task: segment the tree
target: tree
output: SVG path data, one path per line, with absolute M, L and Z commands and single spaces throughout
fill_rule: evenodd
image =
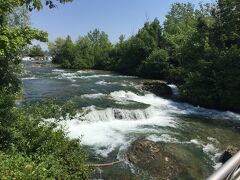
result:
M 192 59 L 191 65 L 187 67 L 187 74 L 185 81 L 181 89 L 183 98 L 190 102 L 207 107 L 229 110 L 229 109 L 239 111 L 240 104 L 238 99 L 240 86 L 238 79 L 240 78 L 239 67 L 240 67 L 239 44 L 239 14 L 237 9 L 238 3 L 235 1 L 227 1 L 219 0 L 217 4 L 212 9 L 212 15 L 211 24 L 208 23 L 207 19 L 200 18 L 198 19 L 197 30 L 189 41 L 183 52 L 185 58 Z
M 158 48 L 163 47 L 164 43 L 164 40 L 162 34 L 162 29 L 160 25 L 160 23 L 156 18 L 154 21 L 150 23 L 150 22 L 145 23 L 143 28 L 139 30 L 137 34 L 129 39 L 125 41 L 121 41 L 116 45 L 116 49 L 113 58 L 115 63 L 116 61 L 115 70 L 129 74 L 136 74 L 138 69 L 140 65 L 154 50 Z
M 60 62 L 61 64 L 60 59 L 56 58 L 61 52 L 63 45 L 65 41 L 65 40 L 61 38 L 58 38 L 54 41 L 56 42 L 49 42 L 48 45 L 48 49 L 50 54 L 53 58 L 52 62 L 55 63 L 59 63 L 60 65 Z
M 176 3 L 172 5 L 171 9 L 166 16 L 166 19 L 164 23 L 164 28 L 163 32 L 166 44 L 166 47 L 168 51 L 170 56 L 169 60 L 172 65 L 170 76 L 169 79 L 176 83 L 184 83 L 184 79 L 186 75 L 186 69 L 190 64 L 195 64 L 194 59 L 188 58 L 183 51 L 188 51 L 191 49 L 186 47 L 191 44 L 191 39 L 193 35 L 197 30 L 198 18 L 202 18 L 207 21 L 211 22 L 210 13 L 210 9 L 209 4 L 204 5 L 200 4 L 200 9 L 195 9 L 192 3 Z
M 75 48 L 65 59 L 64 64 L 70 68 L 89 68 L 114 70 L 126 74 L 137 75 L 148 78 L 163 79 L 171 83 L 175 83 L 179 85 L 182 99 L 191 103 L 208 107 L 222 109 L 229 109 L 239 111 L 240 104 L 240 100 L 234 97 L 239 97 L 240 87 L 238 79 L 240 79 L 239 68 L 240 25 L 239 0 L 218 0 L 215 5 L 205 4 L 199 4 L 199 8 L 195 8 L 193 4 L 189 3 L 174 3 L 167 15 L 162 27 L 157 19 L 151 22 L 146 22 L 143 28 L 139 29 L 136 35 L 131 36 L 129 39 L 125 39 L 123 35 L 119 37 L 119 42 L 113 46 L 110 42 L 106 33 L 96 29 L 88 33 L 87 36 L 82 37 L 74 44 Z M 58 53 L 65 52 L 60 48 L 55 48 L 55 52 L 61 49 Z M 62 59 L 58 58 L 56 61 Z
M 63 130 L 58 128 L 56 123 L 48 123 L 41 118 L 46 115 L 50 118 L 56 112 L 56 105 L 46 108 L 46 103 L 41 107 L 32 107 L 18 108 L 14 107 L 16 95 L 20 92 L 21 86 L 21 82 L 18 78 L 21 70 L 20 66 L 23 48 L 27 47 L 34 39 L 42 41 L 47 41 L 47 33 L 33 28 L 25 21 L 25 17 L 19 13 L 19 17 L 15 15 L 15 10 L 25 6 L 31 10 L 35 8 L 39 10 L 43 7 L 41 0 L 0 0 L 0 179 L 14 179 L 18 178 L 23 179 L 56 179 L 60 178 L 67 179 L 88 179 L 89 168 L 84 165 L 86 158 L 86 154 L 79 143 L 79 139 L 71 140 L 68 138 Z M 52 8 L 56 5 L 52 1 L 46 0 L 46 5 Z M 70 0 L 59 0 L 60 3 L 68 2 Z M 50 115 L 44 114 L 51 111 Z M 57 109 L 62 109 L 59 106 Z
M 94 52 L 94 68 L 98 69 L 102 69 L 107 65 L 109 64 L 109 53 L 112 47 L 111 43 L 108 38 L 108 35 L 104 32 L 97 29 L 94 30 L 89 32 L 87 36 L 89 39 L 93 48 Z
M 217 4 L 215 6 L 212 11 L 212 15 L 215 21 L 213 29 L 213 33 L 211 37 L 211 40 L 214 45 L 219 48 L 229 48 L 233 46 L 233 45 L 237 45 L 239 49 L 240 43 L 239 41 L 240 37 L 240 25 L 239 27 L 240 20 L 240 16 L 239 12 L 240 8 L 239 1 L 237 0 L 231 0 L 233 1 L 227 0 L 218 0 Z
M 88 36 L 80 37 L 79 38 L 76 43 L 73 43 L 69 35 L 65 40 L 59 38 L 54 42 L 56 43 L 49 43 L 49 50 L 53 57 L 53 62 L 61 65 L 67 68 L 78 68 L 82 69 L 84 68 L 103 69 L 108 67 L 110 63 L 110 59 L 109 55 L 112 49 L 112 45 L 108 38 L 108 35 L 104 32 L 97 29 L 91 31 L 86 35 Z
M 84 68 L 88 69 L 94 67 L 94 49 L 92 45 L 91 40 L 86 36 L 82 37 L 79 37 L 75 45 L 76 47 L 77 58 L 74 63 L 74 67 L 81 69 Z
M 168 61 L 169 56 L 167 51 L 162 49 L 157 49 L 153 51 L 147 59 L 143 61 L 139 68 L 138 73 L 142 76 L 157 79 L 167 79 L 169 75 L 169 71 L 170 65 Z
M 44 57 L 45 55 L 45 54 L 40 45 L 35 45 L 31 47 L 30 46 L 29 52 L 29 56 L 32 57 Z
M 49 43 L 49 49 L 50 53 L 53 57 L 53 63 L 55 63 L 60 64 L 66 68 L 72 68 L 73 63 L 75 60 L 77 55 L 75 50 L 75 46 L 70 36 L 67 36 L 66 39 L 63 39 L 59 38 L 54 42 L 56 43 Z

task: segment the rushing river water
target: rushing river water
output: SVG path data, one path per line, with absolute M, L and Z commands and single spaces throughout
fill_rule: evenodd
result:
M 126 156 L 126 151 L 131 143 L 133 141 L 140 137 L 144 137 L 155 142 L 163 142 L 168 144 L 175 145 L 170 149 L 180 158 L 178 158 L 189 170 L 190 177 L 194 179 L 203 179 L 213 172 L 218 165 L 216 161 L 222 151 L 229 145 L 233 145 L 240 148 L 240 115 L 230 112 L 223 112 L 197 107 L 184 103 L 180 103 L 154 96 L 153 94 L 142 90 L 140 85 L 141 79 L 129 76 L 124 76 L 104 71 L 77 71 L 60 69 L 50 65 L 38 67 L 34 66 L 30 63 L 26 63 L 26 68 L 29 74 L 22 79 L 24 87 L 24 101 L 33 102 L 46 98 L 53 98 L 60 101 L 72 100 L 79 105 L 79 110 L 84 111 L 84 117 L 78 118 L 64 122 L 71 138 L 82 137 L 81 142 L 87 149 L 89 153 L 89 161 L 95 163 L 101 163 L 122 160 L 124 161 L 114 166 L 98 169 L 95 173 L 95 178 L 116 179 L 143 177 L 144 173 L 129 163 Z

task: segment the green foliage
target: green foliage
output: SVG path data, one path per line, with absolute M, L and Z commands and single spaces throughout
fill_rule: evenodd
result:
M 20 1 L 23 6 L 25 4 L 31 12 L 34 9 L 41 10 L 43 7 L 45 5 L 47 6 L 51 9 L 56 7 L 56 2 L 58 2 L 64 4 L 68 2 L 72 2 L 74 0 L 45 0 L 43 1 L 39 0 L 22 0 Z M 45 1 L 45 3 L 44 5 L 44 1 Z
M 59 38 L 53 43 L 49 43 L 49 49 L 50 53 L 53 57 L 53 63 L 60 64 L 64 67 L 66 68 L 85 69 L 91 68 L 98 69 L 104 69 L 107 65 L 108 67 L 110 59 L 109 57 L 109 53 L 111 50 L 112 46 L 108 38 L 108 35 L 104 32 L 102 32 L 97 29 L 93 30 L 95 31 L 90 31 L 87 36 L 81 37 L 75 42 L 77 43 L 73 43 L 69 35 L 66 39 L 63 39 Z
M 90 40 L 93 50 L 94 63 L 93 67 L 97 69 L 104 69 L 107 64 L 108 66 L 109 62 L 109 52 L 111 51 L 111 47 L 112 47 L 111 43 L 108 38 L 108 35 L 104 32 L 103 31 L 101 32 L 97 29 L 95 29 L 95 30 L 91 32 L 91 30 L 87 35 Z
M 89 68 L 113 70 L 126 74 L 138 75 L 143 77 L 166 80 L 171 83 L 175 83 L 179 85 L 182 99 L 197 105 L 214 108 L 240 111 L 240 105 L 239 94 L 240 90 L 239 81 L 240 77 L 239 70 L 239 56 L 240 22 L 239 4 L 238 0 L 219 0 L 214 4 L 199 4 L 199 8 L 195 8 L 191 3 L 174 3 L 167 15 L 162 28 L 157 18 L 152 22 L 145 23 L 143 28 L 140 29 L 137 34 L 126 40 L 123 35 L 119 37 L 119 42 L 114 46 L 111 45 L 105 33 L 98 30 L 88 33 L 88 36 L 82 37 L 78 40 L 74 51 L 76 56 L 71 59 L 64 58 L 61 63 L 64 67 L 73 68 Z M 59 40 L 55 47 L 62 43 Z
M 167 79 L 168 75 L 169 77 L 169 72 L 170 66 L 168 61 L 169 59 L 168 53 L 166 50 L 160 49 L 155 49 L 145 61 L 143 61 L 139 68 L 139 73 L 141 76 L 153 78 L 160 79 Z
M 26 0 L 28 1 L 22 0 L 0 0 L 0 59 L 1 63 L 0 74 L 0 82 L 1 84 L 0 91 L 4 90 L 4 89 L 10 93 L 16 93 L 19 89 L 19 83 L 17 73 L 19 68 L 19 64 L 21 61 L 22 52 L 23 48 L 30 44 L 32 40 L 37 39 L 35 40 L 46 41 L 47 39 L 47 33 L 33 28 L 29 25 L 28 20 L 28 16 L 26 10 L 22 7 L 25 6 L 31 9 L 35 8 L 39 10 L 41 9 L 43 5 L 41 0 Z M 55 6 L 54 1 L 46 0 L 46 5 L 51 8 Z M 59 0 L 59 3 L 65 3 L 73 0 Z
M 14 1 L 10 0 L 4 1 L 0 0 L 0 5 L 1 3 L 0 10 L 0 68 L 0 91 L 11 94 L 19 92 L 21 86 L 18 77 L 20 70 L 20 66 L 21 58 L 23 51 L 24 47 L 31 43 L 31 40 L 35 39 L 43 41 L 47 40 L 47 33 L 34 29 L 30 27 L 28 21 L 27 14 L 24 9 L 21 9 L 22 1 Z
M 240 16 L 239 11 L 240 9 L 238 0 L 231 0 L 233 1 L 227 0 L 218 0 L 217 4 L 215 6 L 212 11 L 212 14 L 214 18 L 215 22 L 213 26 L 213 32 L 211 36 L 211 40 L 217 48 L 221 48 L 222 49 L 226 48 L 230 48 L 234 45 L 240 46 L 239 40 L 240 38 L 240 25 L 239 27 L 240 20 Z
M 144 27 L 141 29 L 139 31 L 136 35 L 132 37 L 128 40 L 124 41 L 123 38 L 120 38 L 120 42 L 117 44 L 113 53 L 112 52 L 113 56 L 112 58 L 114 63 L 117 62 L 114 66 L 113 69 L 117 71 L 122 72 L 129 74 L 136 74 L 138 69 L 140 65 L 152 52 L 153 51 L 158 48 L 163 47 L 164 43 L 164 40 L 162 36 L 162 28 L 160 27 L 160 23 L 156 18 L 153 22 L 149 23 L 149 22 L 145 23 Z
M 42 118 L 55 118 L 59 120 L 63 117 L 70 117 L 76 110 L 71 102 L 62 106 L 55 104 L 51 101 L 45 101 L 32 105 L 27 105 L 20 108 L 11 108 L 10 115 L 0 119 L 2 123 L 4 119 L 7 124 L 0 123 L 0 128 L 4 130 L 8 134 L 1 134 L 0 143 L 0 178 L 23 178 L 44 179 L 48 178 L 79 179 L 87 179 L 90 172 L 90 169 L 84 164 L 87 158 L 86 153 L 80 144 L 80 139 L 69 139 L 63 128 L 58 125 L 58 122 L 53 119 L 45 120 Z
M 40 45 L 35 45 L 31 47 L 30 47 L 28 56 L 29 55 L 31 57 L 44 57 L 45 55 L 45 54 Z
M 69 139 L 63 128 L 58 126 L 57 122 L 44 120 L 43 118 L 58 118 L 64 116 L 70 116 L 74 110 L 72 103 L 62 106 L 46 102 L 30 106 L 19 108 L 14 107 L 16 97 L 21 88 L 21 82 L 18 78 L 22 69 L 20 63 L 23 55 L 23 51 L 34 39 L 42 41 L 47 41 L 47 33 L 33 28 L 29 25 L 27 12 L 24 6 L 31 10 L 34 8 L 41 9 L 43 1 L 39 0 L 0 0 L 0 179 L 87 179 L 91 170 L 84 164 L 87 158 L 86 153 L 80 144 L 80 139 Z M 53 1 L 46 0 L 46 5 L 51 8 L 55 7 Z M 61 4 L 72 0 L 59 0 Z
M 239 3 L 235 1 L 231 1 L 219 0 L 217 4 L 212 9 L 212 19 L 213 23 L 208 23 L 207 19 L 201 18 L 197 19 L 197 30 L 191 37 L 183 52 L 185 60 L 192 60 L 185 65 L 186 72 L 185 82 L 181 89 L 183 98 L 195 104 L 218 109 L 240 111 L 239 91 L 240 87 L 239 81 L 240 77 L 239 69 L 240 65 L 239 46 L 239 39 L 240 35 L 239 26 Z
M 209 6 L 207 5 L 201 5 L 201 9 L 199 10 L 194 8 L 194 6 L 190 3 L 176 3 L 174 4 L 173 4 L 171 9 L 167 15 L 166 16 L 166 20 L 164 23 L 164 38 L 166 39 L 166 43 L 167 43 L 166 47 L 168 50 L 171 57 L 170 58 L 171 63 L 177 68 L 179 66 L 184 66 L 186 62 L 187 64 L 189 59 L 185 59 L 184 55 L 183 54 L 184 47 L 188 45 L 191 38 L 194 33 L 196 32 L 197 28 L 197 20 L 202 17 L 205 19 L 209 19 Z

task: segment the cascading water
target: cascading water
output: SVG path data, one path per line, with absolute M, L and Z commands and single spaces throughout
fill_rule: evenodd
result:
M 133 176 L 139 172 L 132 170 L 132 165 L 127 161 L 126 152 L 132 141 L 142 137 L 155 142 L 159 142 L 176 147 L 178 155 L 185 158 L 180 160 L 187 163 L 188 161 L 194 163 L 186 165 L 193 169 L 192 177 L 196 174 L 200 177 L 204 177 L 208 175 L 216 164 L 216 159 L 221 151 L 232 144 L 240 148 L 240 115 L 230 112 L 224 112 L 197 107 L 184 103 L 176 102 L 158 97 L 148 92 L 143 91 L 138 87 L 141 80 L 135 77 L 118 75 L 110 72 L 98 71 L 75 71 L 59 69 L 55 69 L 52 67 L 39 67 L 27 66 L 30 74 L 23 78 L 25 101 L 34 101 L 46 98 L 54 98 L 61 101 L 71 100 L 79 105 L 79 113 L 83 116 L 78 116 L 71 120 L 61 121 L 60 124 L 64 125 L 69 133 L 69 138 L 76 138 L 81 137 L 81 142 L 89 152 L 91 161 L 102 162 L 106 162 L 120 160 L 124 160 L 123 164 L 110 170 L 104 169 L 102 173 L 111 179 L 116 171 Z M 197 170 L 197 163 L 204 165 L 201 174 Z M 175 86 L 170 85 L 176 94 L 178 93 Z

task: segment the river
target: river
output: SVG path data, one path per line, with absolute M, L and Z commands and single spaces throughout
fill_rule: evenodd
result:
M 79 112 L 84 112 L 84 116 L 62 122 L 65 126 L 71 138 L 81 137 L 81 142 L 89 152 L 89 162 L 94 163 L 103 163 L 121 160 L 123 161 L 116 165 L 96 170 L 93 176 L 96 178 L 111 179 L 133 179 L 137 177 L 144 177 L 144 172 L 135 167 L 128 162 L 126 152 L 131 143 L 139 137 L 144 137 L 153 141 L 176 145 L 176 154 L 189 171 L 190 177 L 194 179 L 201 179 L 205 178 L 215 170 L 219 165 L 217 159 L 222 151 L 229 145 L 233 145 L 240 148 L 240 115 L 238 114 L 226 111 L 224 112 L 197 107 L 184 103 L 176 102 L 158 97 L 148 92 L 142 90 L 140 85 L 141 79 L 136 77 L 120 75 L 112 72 L 91 70 L 64 70 L 51 65 L 41 66 L 33 66 L 31 62 L 25 62 L 26 68 L 28 74 L 22 78 L 24 90 L 24 102 L 35 102 L 45 98 L 53 98 L 59 101 L 71 100 L 79 105 Z

